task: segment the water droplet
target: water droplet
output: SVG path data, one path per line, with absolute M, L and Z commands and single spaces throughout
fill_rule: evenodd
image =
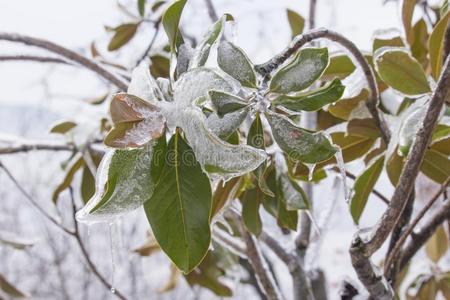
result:
M 114 287 L 111 287 L 110 289 L 111 293 L 115 294 L 115 290 L 116 291 Z
M 305 164 L 308 168 L 309 172 L 308 173 L 308 181 L 312 181 L 316 165 L 317 164 Z
M 343 159 L 342 152 L 341 150 L 340 150 L 336 152 L 335 157 L 337 162 L 337 166 L 339 169 L 342 180 L 342 181 L 344 192 L 345 201 L 348 203 L 350 199 L 350 196 L 349 191 L 347 185 L 346 179 L 346 175 L 345 164 Z

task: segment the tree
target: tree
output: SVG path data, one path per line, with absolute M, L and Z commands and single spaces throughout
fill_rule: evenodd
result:
M 29 202 L 53 224 L 75 240 L 89 268 L 102 284 L 123 300 L 128 297 L 104 277 L 93 262 L 80 234 L 79 223 L 113 222 L 130 211 L 143 207 L 151 230 L 148 240 L 136 252 L 144 256 L 161 251 L 172 261 L 171 280 L 164 290 L 173 288 L 180 273 L 190 285 L 197 285 L 210 290 L 218 296 L 232 296 L 232 291 L 224 280 L 234 265 L 247 270 L 252 283 L 261 297 L 269 299 L 327 299 L 326 281 L 322 271 L 306 269 L 305 254 L 310 244 L 314 195 L 312 189 L 333 173 L 340 173 L 345 184 L 347 177 L 355 181 L 351 193 L 344 184 L 345 197 L 355 224 L 359 223 L 370 195 L 376 194 L 387 206 L 378 222 L 372 227 L 357 230 L 349 250 L 353 267 L 362 285 L 347 282 L 343 286 L 341 298 L 350 299 L 358 293 L 368 293 L 372 299 L 392 299 L 400 293 L 400 285 L 415 254 L 423 247 L 435 265 L 448 251 L 448 233 L 444 227 L 450 216 L 448 201 L 431 211 L 431 207 L 444 196 L 450 177 L 450 128 L 448 124 L 450 83 L 450 35 L 449 14 L 446 1 L 439 10 L 412 0 L 402 2 L 403 35 L 375 35 L 371 54 L 363 54 L 354 43 L 342 35 L 329 29 L 314 29 L 316 2 L 310 1 L 309 30 L 304 32 L 304 18 L 290 9 L 287 14 L 293 37 L 291 44 L 264 64 L 254 65 L 248 55 L 225 34 L 225 28 L 235 19 L 227 13 L 219 18 L 211 1 L 205 1 L 213 24 L 199 42 L 183 34 L 180 21 L 186 0 L 148 2 L 139 0 L 137 4 L 138 21 L 107 29 L 114 33 L 107 49 L 116 51 L 127 44 L 146 23 L 154 25 L 154 36 L 142 57 L 138 58 L 130 78 L 122 75 L 114 64 L 101 58 L 91 59 L 48 41 L 10 33 L 0 33 L 0 39 L 42 48 L 56 54 L 58 58 L 38 56 L 4 56 L 1 60 L 21 60 L 80 65 L 94 72 L 111 84 L 113 95 L 99 100 L 110 102 L 110 119 L 101 119 L 100 140 L 88 139 L 82 148 L 69 141 L 64 144 L 21 144 L 0 148 L 0 155 L 37 150 L 68 151 L 73 153 L 65 177 L 52 196 L 56 204 L 62 192 L 69 190 L 73 215 L 73 230 L 49 213 L 22 187 L 4 164 L 0 166 Z M 431 299 L 440 293 L 449 298 L 449 271 L 436 268 L 434 272 L 421 274 L 405 289 L 407 299 Z M 414 189 L 419 172 L 440 185 L 440 189 L 417 214 L 413 214 L 416 199 Z M 283 295 L 267 254 L 268 250 L 286 265 L 293 283 L 289 296 Z M 286 245 L 264 227 L 271 215 L 281 230 L 296 237 L 293 245 Z M 389 199 L 374 188 L 383 171 L 396 189 Z M 397 111 L 389 110 L 380 99 L 383 91 L 394 91 L 401 102 Z M 168 42 L 163 53 L 150 53 L 161 27 L 165 30 Z M 67 134 L 79 125 L 66 120 L 52 128 L 52 133 Z M 25 295 L 1 276 L 1 287 L 8 295 L 20 297 Z M 345 170 L 345 163 L 359 161 L 366 166 L 357 177 Z M 372 257 L 388 241 L 383 265 L 374 265 Z M 27 247 L 25 243 L 0 237 L 4 243 L 18 247 Z M 413 12 L 421 9 L 423 16 L 413 24 Z M 330 41 L 342 50 L 333 54 L 329 51 Z M 72 191 L 80 188 L 81 199 L 76 199 Z M 81 183 L 73 178 L 76 173 L 82 173 Z M 92 45 L 92 56 L 99 57 L 98 50 Z M 360 78 L 365 81 L 358 86 L 351 86 Z M 305 120 L 306 129 L 300 125 L 299 116 Z M 421 220 L 423 225 L 419 231 L 413 231 Z M 81 201 L 84 206 L 75 214 Z

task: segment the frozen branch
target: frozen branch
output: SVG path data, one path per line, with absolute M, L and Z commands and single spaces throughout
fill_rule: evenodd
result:
M 144 54 L 140 57 L 136 63 L 136 67 L 137 66 L 148 56 L 156 41 L 158 34 L 160 30 L 160 22 L 156 22 L 155 24 L 154 22 L 154 27 L 155 31 L 151 40 L 148 46 L 144 52 Z
M 310 30 L 314 29 L 316 26 L 316 12 L 317 0 L 310 0 L 309 3 L 309 16 L 308 25 Z
M 74 145 L 69 143 L 67 144 L 62 144 L 40 143 L 24 143 L 22 144 L 18 144 L 9 146 L 1 147 L 0 148 L 0 155 L 5 154 L 13 154 L 23 152 L 28 152 L 37 150 L 58 151 L 72 151 L 76 150 Z
M 326 29 L 318 29 L 316 30 L 312 30 L 296 37 L 287 48 L 264 64 L 258 65 L 255 67 L 258 72 L 268 80 L 272 71 L 273 71 L 279 67 L 288 59 L 298 51 L 301 47 L 310 42 L 319 39 L 326 39 L 337 43 L 344 48 L 349 51 L 362 70 L 367 82 L 370 94 L 366 104 L 377 126 L 380 130 L 382 137 L 387 145 L 390 138 L 390 132 L 386 123 L 378 109 L 379 93 L 375 76 L 373 70 L 363 55 L 353 42 L 336 32 Z
M 236 240 L 224 232 L 224 231 L 214 227 L 213 232 L 213 239 L 224 247 L 228 249 L 232 252 L 240 257 L 245 259 L 247 258 L 246 254 L 246 250 L 244 245 L 241 245 L 239 240 Z
M 2 32 L 0 32 L 0 40 L 2 40 L 19 43 L 25 44 L 25 45 L 38 47 L 62 56 L 69 60 L 81 65 L 92 71 L 96 73 L 109 82 L 113 84 L 122 91 L 126 91 L 128 84 L 123 81 L 118 77 L 94 61 L 87 58 L 71 50 L 46 40 L 31 37 L 18 34 L 14 34 Z
M 62 64 L 71 65 L 71 63 L 63 59 L 58 58 L 54 57 L 34 56 L 35 55 L 1 55 L 0 57 L 0 61 L 28 61 L 44 63 L 57 63 Z

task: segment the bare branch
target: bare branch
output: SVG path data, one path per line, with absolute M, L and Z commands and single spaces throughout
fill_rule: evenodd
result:
M 212 2 L 212 0 L 205 0 L 205 3 L 207 7 L 208 14 L 210 18 L 213 23 L 217 21 L 218 20 L 218 16 L 214 6 Z
M 62 56 L 69 60 L 79 64 L 96 73 L 123 91 L 126 91 L 128 85 L 118 77 L 94 61 L 87 58 L 71 50 L 46 40 L 31 37 L 18 34 L 5 33 L 0 32 L 0 40 L 4 40 L 12 42 L 21 43 L 26 45 L 33 46 L 44 49 Z
M 3 147 L 0 148 L 0 155 L 5 154 L 13 154 L 22 152 L 26 152 L 38 150 L 59 151 L 74 151 L 76 147 L 72 144 L 63 144 L 41 143 L 25 143 L 23 144 L 19 144 Z
M 316 27 L 316 12 L 317 0 L 310 0 L 309 3 L 309 18 L 308 23 L 310 31 Z
M 136 63 L 136 66 L 140 64 L 149 54 L 155 43 L 159 32 L 160 30 L 160 22 L 156 22 L 155 24 L 154 22 L 154 27 L 155 31 L 151 40 L 148 46 L 144 52 L 144 54 L 140 57 Z
M 390 131 L 384 119 L 378 110 L 379 94 L 375 75 L 371 67 L 366 60 L 363 54 L 359 50 L 354 43 L 338 33 L 327 29 L 317 29 L 300 35 L 295 38 L 287 48 L 267 62 L 256 66 L 255 69 L 268 80 L 270 77 L 270 73 L 276 69 L 299 50 L 304 45 L 312 41 L 323 38 L 337 43 L 349 51 L 361 68 L 367 81 L 370 93 L 369 98 L 366 104 L 377 126 L 380 130 L 382 137 L 386 144 L 388 144 L 390 137 Z
M 387 205 L 389 205 L 389 200 L 379 191 L 375 189 L 374 189 L 370 192 L 373 193 L 375 195 L 382 201 Z M 356 180 L 356 176 L 350 172 L 346 170 L 345 172 L 347 177 L 353 180 Z M 340 171 L 336 169 L 332 169 L 334 170 L 338 172 Z
M 240 244 L 238 240 L 233 239 L 231 236 L 227 235 L 224 231 L 214 227 L 213 232 L 213 239 L 235 254 L 245 259 L 248 257 L 245 255 L 246 251 L 245 246 Z
M 392 263 L 396 258 L 400 251 L 400 250 L 407 238 L 413 231 L 415 227 L 424 216 L 426 213 L 445 191 L 447 186 L 450 182 L 450 178 L 448 178 L 442 185 L 440 189 L 433 196 L 422 209 L 406 229 L 397 242 L 395 246 L 386 260 L 385 267 L 385 273 L 388 271 Z
M 62 64 L 71 65 L 71 63 L 63 59 L 58 58 L 54 57 L 34 56 L 35 55 L 3 55 L 1 56 L 0 57 L 0 61 L 27 61 L 38 62 L 43 63 L 41 62 L 48 63 L 58 63 Z

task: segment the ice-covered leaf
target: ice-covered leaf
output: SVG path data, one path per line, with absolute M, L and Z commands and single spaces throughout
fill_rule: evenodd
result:
M 399 135 L 398 140 L 398 148 L 399 154 L 406 157 L 419 129 L 422 127 L 423 120 L 425 116 L 427 111 L 428 105 L 424 104 L 424 105 L 416 107 L 412 110 L 407 112 L 407 116 L 405 116 L 400 127 Z
M 10 297 L 15 298 L 26 298 L 30 297 L 28 294 L 20 290 L 16 287 L 10 282 L 1 274 L 0 275 L 0 290 Z
M 313 91 L 291 96 L 285 95 L 281 95 L 274 99 L 272 102 L 273 105 L 280 105 L 290 110 L 295 111 L 316 111 L 320 109 L 324 106 L 328 104 L 333 103 L 339 100 L 344 93 L 345 87 L 338 78 L 332 81 L 332 82 L 325 86 Z
M 145 13 L 145 5 L 147 1 L 148 0 L 138 0 L 137 4 L 138 8 L 138 11 L 141 17 L 144 17 Z
M 162 55 L 157 54 L 150 57 L 151 64 L 150 67 L 150 74 L 155 78 L 169 78 L 170 74 L 170 59 Z M 149 98 L 142 97 L 141 95 L 141 98 L 147 99 Z
M 0 244 L 6 245 L 16 249 L 21 250 L 31 247 L 37 243 L 38 241 L 37 239 L 25 238 L 27 237 L 10 232 L 4 231 L 0 231 Z
M 126 23 L 128 24 L 123 24 L 113 29 L 115 33 L 110 42 L 108 46 L 108 51 L 113 51 L 118 49 L 130 41 L 134 36 L 140 23 Z
M 239 97 L 229 93 L 213 90 L 209 90 L 208 94 L 212 104 L 219 117 L 223 117 L 225 114 L 233 112 L 243 108 L 248 105 L 245 100 Z
M 111 221 L 115 218 L 137 208 L 152 197 L 153 192 L 161 173 L 163 156 L 162 153 L 165 153 L 166 146 L 165 137 L 163 136 L 156 141 L 153 141 L 143 148 L 131 150 L 114 150 L 107 153 L 103 158 L 100 164 L 96 178 L 96 192 L 92 199 L 77 213 L 77 220 L 88 223 L 93 222 Z
M 374 35 L 372 46 L 372 51 L 374 52 L 378 49 L 384 47 L 405 47 L 403 40 L 400 36 L 401 34 L 399 30 L 393 29 L 383 30 L 385 29 L 382 30 L 378 30 Z
M 261 195 L 258 197 L 257 193 L 263 193 L 255 187 L 251 189 L 245 190 L 240 198 L 242 202 L 242 216 L 243 222 L 248 231 L 258 236 L 261 232 L 262 228 L 262 223 L 259 211 Z
M 222 140 L 212 133 L 205 127 L 203 114 L 198 110 L 193 108 L 191 109 L 185 109 L 183 114 L 180 115 L 180 126 L 185 133 L 187 141 L 194 151 L 197 158 L 203 169 L 213 177 L 228 178 L 239 176 L 249 172 L 255 169 L 266 159 L 265 151 L 244 145 L 232 145 Z
M 55 133 L 64 134 L 68 132 L 72 129 L 77 126 L 77 123 L 70 121 L 63 121 L 65 122 L 60 122 L 54 125 L 50 130 L 51 133 Z
M 196 48 L 190 63 L 190 68 L 193 68 L 203 66 L 206 62 L 209 56 L 210 50 L 213 45 L 220 37 L 222 33 L 224 25 L 226 21 L 232 21 L 233 17 L 229 14 L 226 14 L 223 16 L 211 26 L 210 30 L 205 34 L 201 42 Z
M 441 224 L 437 229 L 428 241 L 427 240 L 426 247 L 426 252 L 429 258 L 435 263 L 436 263 L 442 258 L 447 251 L 449 246 L 448 238 L 444 228 Z
M 406 95 L 415 96 L 427 93 L 431 91 L 426 75 L 422 67 L 417 60 L 403 48 L 398 48 L 384 47 L 377 50 L 374 54 L 374 62 L 376 70 L 384 82 L 394 89 Z
M 156 100 L 157 96 L 160 97 L 158 87 L 154 79 L 150 73 L 150 68 L 147 62 L 141 62 L 132 72 L 131 81 L 127 89 L 127 93 L 140 98 L 152 104 L 156 104 L 157 102 Z
M 177 131 L 169 143 L 166 155 L 162 158 L 165 162 L 152 196 L 144 205 L 145 211 L 155 237 L 161 248 L 178 268 L 185 273 L 192 271 L 204 258 L 209 248 L 211 237 L 210 227 L 211 195 L 211 186 L 208 178 L 203 172 L 192 150 Z
M 105 144 L 115 148 L 131 148 L 140 147 L 153 140 L 158 138 L 163 134 L 165 126 L 165 119 L 158 107 L 138 97 L 124 93 L 118 93 L 111 102 L 110 111 L 112 120 L 115 125 L 105 138 Z
M 305 19 L 299 14 L 293 10 L 287 9 L 286 11 L 288 20 L 291 30 L 291 37 L 293 38 L 303 32 L 305 23 Z
M 222 70 L 240 82 L 243 86 L 247 87 L 256 88 L 256 76 L 253 65 L 250 60 L 246 55 L 243 50 L 230 42 L 226 41 L 221 41 L 218 48 L 218 56 L 217 58 L 218 64 Z
M 341 119 L 345 120 L 349 120 L 352 115 L 352 112 L 358 108 L 360 104 L 367 100 L 369 94 L 367 89 L 362 89 L 358 94 L 352 97 L 340 99 L 340 101 L 331 104 L 328 108 L 328 112 L 334 116 Z
M 354 193 L 351 199 L 350 207 L 350 211 L 353 219 L 357 225 L 367 203 L 369 197 L 383 169 L 384 163 L 384 155 L 375 159 L 372 163 L 368 168 L 364 170 L 362 174 L 358 176 L 355 182 L 354 187 Z
M 414 9 L 417 2 L 416 0 L 404 0 L 402 4 L 402 21 L 406 37 L 409 43 L 411 40 L 411 35 L 412 21 Z
M 306 163 L 317 163 L 328 159 L 336 153 L 337 149 L 331 143 L 323 133 L 319 132 L 313 133 L 297 126 L 288 118 L 279 114 L 270 112 L 266 114 L 268 120 L 271 127 L 274 138 L 278 145 L 290 158 Z
M 221 118 L 215 113 L 210 114 L 207 118 L 205 122 L 207 128 L 215 135 L 223 139 L 227 139 L 232 133 L 236 131 L 246 118 L 249 112 L 249 108 L 244 108 L 225 115 Z
M 318 79 L 322 74 L 327 66 L 329 61 L 327 48 L 307 48 L 299 51 L 291 62 L 276 72 L 270 82 L 270 91 L 283 94 L 298 92 L 308 87 Z
M 289 177 L 287 173 L 281 173 L 278 178 L 278 184 L 279 188 L 278 190 L 279 196 L 281 196 L 286 206 L 286 209 L 290 211 L 293 210 L 295 211 L 301 209 L 308 209 L 310 205 L 307 197 L 304 191 L 296 181 Z
M 443 63 L 444 39 L 445 33 L 450 17 L 450 11 L 447 12 L 439 21 L 435 26 L 429 38 L 429 49 L 430 63 L 433 77 L 436 81 L 438 79 L 441 72 L 442 67 Z
M 169 40 L 169 44 L 173 53 L 176 51 L 177 43 L 180 37 L 180 33 L 178 28 L 182 12 L 187 0 L 175 0 L 169 5 L 163 14 L 162 19 L 163 26 Z

